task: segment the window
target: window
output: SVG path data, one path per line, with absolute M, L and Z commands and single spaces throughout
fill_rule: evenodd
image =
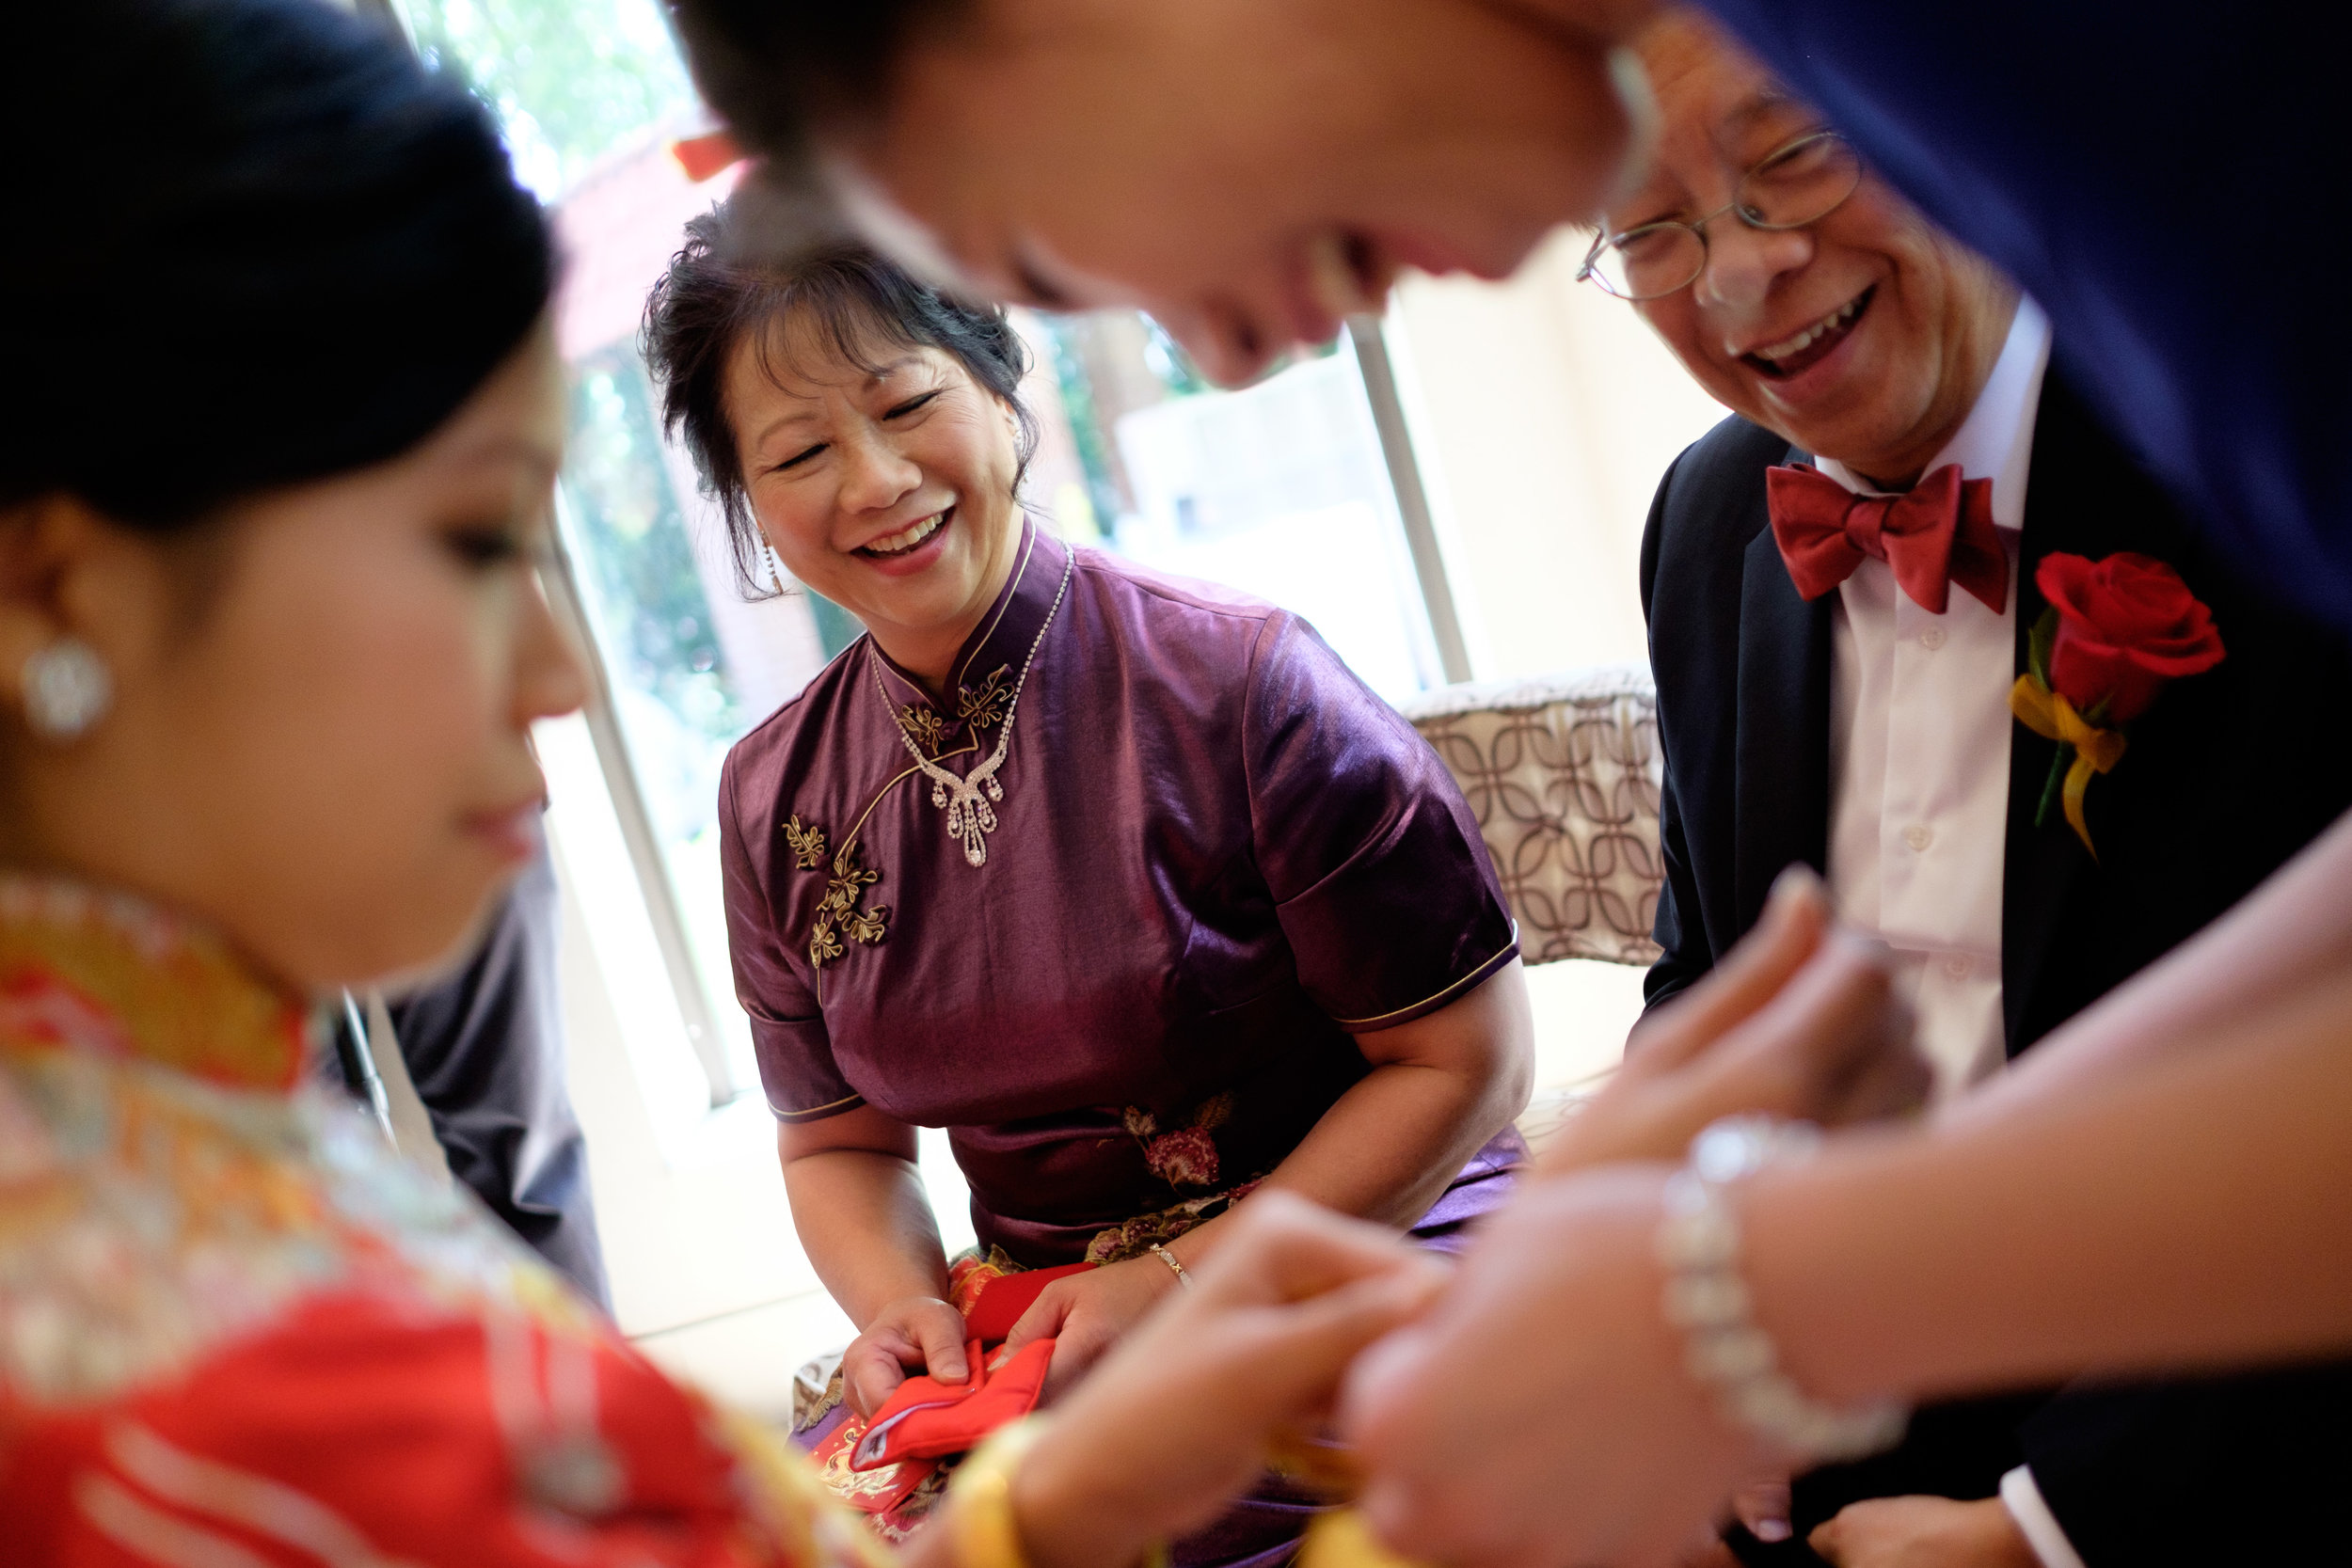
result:
M 1152 567 L 1236 587 L 1305 615 L 1368 685 L 1394 701 L 1446 681 L 1361 367 L 1349 337 L 1241 391 L 1207 388 L 1157 324 L 1135 312 L 1101 312 L 1073 317 L 1031 317 L 1023 324 L 1051 375 L 1046 440 L 1032 476 L 1031 496 L 1073 537 L 1094 538 Z

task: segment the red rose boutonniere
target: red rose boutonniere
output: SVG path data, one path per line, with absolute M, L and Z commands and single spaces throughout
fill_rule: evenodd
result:
M 2169 682 L 2210 670 L 2226 656 L 2208 607 L 2193 595 L 2172 566 L 2147 556 L 2121 551 L 2094 563 L 2085 557 L 2054 552 L 2040 562 L 2034 580 L 2050 606 L 2028 639 L 2028 673 L 2020 676 L 2010 693 L 2012 713 L 2031 730 L 2060 744 L 2036 818 L 2037 827 L 2046 820 L 2053 799 L 2062 799 L 2066 819 L 2096 860 L 2084 815 L 2083 801 L 2092 775 L 2112 770 L 2126 751 L 2125 727 L 2149 708 Z

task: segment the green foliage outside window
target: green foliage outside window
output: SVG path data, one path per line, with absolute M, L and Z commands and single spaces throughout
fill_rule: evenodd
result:
M 395 0 L 421 55 L 463 75 L 498 113 L 524 180 L 551 200 L 596 161 L 653 125 L 691 109 L 695 97 L 656 0 Z
M 735 695 L 723 674 L 720 648 L 684 522 L 661 462 L 646 381 L 632 349 L 622 344 L 590 356 L 573 369 L 570 444 L 564 479 L 580 543 L 580 569 L 591 577 L 607 656 L 628 658 L 630 683 L 657 697 L 691 728 L 724 743 L 742 727 Z

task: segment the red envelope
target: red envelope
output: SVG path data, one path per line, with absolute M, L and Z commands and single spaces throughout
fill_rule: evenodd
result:
M 994 1368 L 986 1363 L 978 1339 L 966 1346 L 971 1377 L 965 1384 L 942 1383 L 927 1375 L 908 1379 L 875 1414 L 848 1459 L 849 1468 L 862 1472 L 902 1462 L 967 1452 L 993 1431 L 1027 1413 L 1038 1403 L 1055 1340 L 1036 1339 Z
M 936 1459 L 914 1460 L 865 1471 L 852 1470 L 850 1462 L 851 1450 L 867 1431 L 867 1422 L 850 1412 L 844 1421 L 815 1449 L 812 1456 L 828 1485 L 854 1510 L 872 1515 L 886 1514 L 940 1467 Z
M 981 1289 L 965 1316 L 968 1335 L 983 1342 L 993 1344 L 1006 1340 L 1014 1325 L 1049 1284 L 1060 1278 L 1090 1270 L 1098 1266 L 1089 1261 L 1057 1267 L 1009 1274 L 988 1281 Z

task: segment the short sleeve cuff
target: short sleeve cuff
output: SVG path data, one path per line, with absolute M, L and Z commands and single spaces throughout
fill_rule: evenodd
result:
M 1430 995 L 1400 1008 L 1365 1018 L 1342 1018 L 1332 1021 L 1350 1034 L 1369 1034 L 1408 1023 L 1441 1010 L 1478 988 L 1518 956 L 1520 949 L 1514 926 L 1512 937 L 1505 946 L 1467 974 Z
M 852 1094 L 828 1103 L 798 1110 L 788 1110 L 778 1107 L 771 1098 L 769 1104 L 772 1114 L 779 1122 L 792 1124 L 820 1121 L 860 1107 L 866 1103 L 863 1095 Z
M 766 1101 L 773 1116 L 782 1123 L 814 1122 L 849 1112 L 865 1103 L 863 1096 L 842 1078 L 833 1059 L 822 1018 L 783 1022 L 754 1015 L 751 1020 L 754 1049 Z
M 2044 1568 L 2087 1568 L 2044 1499 L 2027 1465 L 2019 1465 L 2001 1477 L 2000 1498 L 2020 1531 Z

